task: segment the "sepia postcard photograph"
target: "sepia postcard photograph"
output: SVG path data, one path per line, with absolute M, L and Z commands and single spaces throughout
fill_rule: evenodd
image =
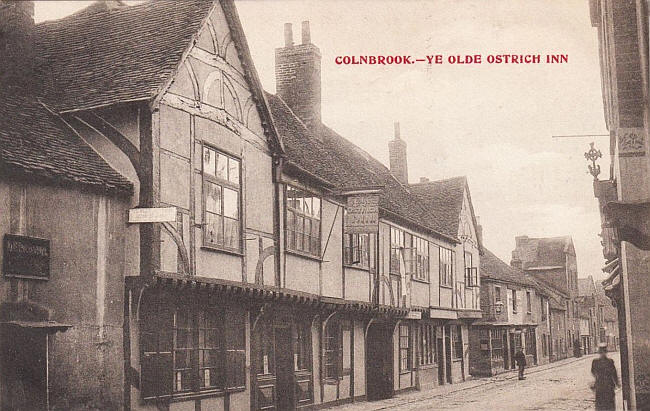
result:
M 164 411 L 587 410 L 650 410 L 650 0 L 138 0 L 56 1 L 0 0 L 0 411 L 72 410 Z

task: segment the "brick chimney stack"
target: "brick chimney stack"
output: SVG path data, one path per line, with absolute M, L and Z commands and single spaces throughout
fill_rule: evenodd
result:
M 399 122 L 394 122 L 394 139 L 389 142 L 389 152 L 390 172 L 399 182 L 405 185 L 408 185 L 408 169 L 407 160 L 406 143 L 401 139 Z
M 309 21 L 302 21 L 302 44 L 294 45 L 291 23 L 285 23 L 284 30 L 284 47 L 275 49 L 275 64 L 276 86 L 277 93 L 299 118 L 318 136 L 321 123 L 321 57 L 320 50 L 311 42 Z
M 10 0 L 0 0 L 0 83 L 12 85 L 29 85 L 34 63 L 34 1 Z

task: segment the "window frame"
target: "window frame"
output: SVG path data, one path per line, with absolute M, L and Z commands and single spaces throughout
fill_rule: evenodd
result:
M 146 297 L 146 315 L 154 317 L 144 319 L 145 323 L 152 323 L 140 330 L 140 356 L 142 365 L 155 355 L 164 355 L 168 358 L 163 369 L 154 367 L 141 370 L 141 384 L 151 384 L 152 380 L 160 380 L 155 387 L 142 388 L 142 400 L 146 402 L 151 401 L 158 401 L 164 398 L 178 399 L 193 398 L 199 396 L 217 396 L 227 392 L 246 391 L 246 312 L 236 307 L 218 306 L 197 301 L 189 303 L 171 295 Z M 205 351 L 214 351 L 213 362 L 207 365 L 200 359 L 205 359 Z M 215 332 L 213 344 L 208 345 L 207 329 Z M 185 359 L 183 368 L 178 366 L 181 352 Z M 157 340 L 157 351 L 146 350 Z M 165 349 L 161 350 L 160 340 L 165 338 Z M 180 314 L 185 315 L 183 324 L 179 323 Z M 181 334 L 185 339 L 185 345 L 179 342 Z M 205 385 L 206 374 L 210 383 Z M 212 326 L 208 327 L 208 318 L 213 320 L 209 322 Z M 233 340 L 233 336 L 237 337 L 237 341 Z M 204 373 L 209 368 L 209 374 Z
M 202 193 L 202 248 L 211 250 L 228 252 L 239 254 L 243 254 L 243 205 L 242 198 L 243 188 L 242 167 L 243 163 L 242 158 L 219 149 L 202 141 L 201 144 L 201 171 Z M 220 155 L 226 157 L 227 161 L 226 170 L 227 175 L 225 179 L 218 176 L 216 160 L 215 161 L 215 170 L 214 175 L 209 174 L 205 168 L 206 159 L 205 161 L 206 150 L 210 150 L 215 157 Z M 221 243 L 208 241 L 208 215 L 213 215 L 220 219 Z M 208 198 L 208 184 L 212 184 L 220 189 L 220 213 L 207 210 Z M 225 209 L 226 208 L 225 193 L 226 189 L 237 192 L 237 218 L 226 216 Z M 237 222 L 238 235 L 237 246 L 233 247 L 226 245 L 226 219 L 233 220 Z M 230 161 L 236 161 L 237 165 L 238 183 L 230 182 Z
M 344 233 L 343 242 L 343 251 L 344 265 L 367 270 L 375 268 L 374 248 L 376 243 L 376 234 L 372 233 Z
M 417 361 L 419 366 L 437 365 L 436 346 L 436 325 L 429 323 L 420 323 L 417 329 L 418 331 L 417 335 L 418 341 L 418 350 Z
M 454 250 L 445 247 L 439 246 L 439 282 L 441 287 L 451 288 L 453 287 L 454 267 Z M 450 261 L 444 261 L 448 259 Z
M 430 282 L 430 244 L 428 240 L 418 236 L 413 236 L 413 252 L 414 256 L 413 265 L 415 266 L 413 272 L 413 279 L 424 282 Z
M 285 250 L 288 252 L 312 258 L 321 259 L 322 247 L 322 220 L 323 200 L 321 196 L 308 190 L 286 183 L 284 191 L 284 240 Z M 290 205 L 289 198 L 289 193 L 293 190 L 300 194 L 301 203 L 303 203 L 305 198 L 310 198 L 312 202 L 312 210 L 311 214 L 297 207 Z M 314 199 L 318 199 L 318 212 L 315 216 L 313 212 L 314 208 L 313 205 Z M 309 239 L 309 250 L 304 250 L 305 240 L 306 235 Z M 302 220 L 302 231 L 298 231 L 296 223 L 298 220 Z M 301 235 L 302 249 L 297 248 L 298 240 L 298 235 Z M 307 220 L 309 223 L 309 233 L 304 232 Z M 316 250 L 312 250 L 315 244 L 317 245 Z M 294 223 L 290 224 L 291 219 Z M 317 231 L 314 230 L 317 226 Z M 315 238 L 318 241 L 314 242 Z
M 531 314 L 532 312 L 532 296 L 530 291 L 526 291 L 526 302 L 527 314 Z
M 403 322 L 399 324 L 398 329 L 399 351 L 399 369 L 400 373 L 409 372 L 413 370 L 412 352 L 411 335 L 411 324 Z
M 512 313 L 515 314 L 518 312 L 517 294 L 517 290 L 513 289 L 511 289 L 512 303 Z
M 325 327 L 323 338 L 323 377 L 325 381 L 337 381 L 343 379 L 343 325 L 341 319 L 331 318 Z
M 452 352 L 452 361 L 456 360 L 460 360 L 463 358 L 464 350 L 462 338 L 462 329 L 460 325 L 452 325 L 450 329 L 451 333 L 452 347 L 451 346 Z M 460 351 L 460 356 L 459 353 L 459 349 Z

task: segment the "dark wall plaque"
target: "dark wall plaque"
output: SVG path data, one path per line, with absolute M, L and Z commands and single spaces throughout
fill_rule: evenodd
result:
M 5 277 L 15 277 L 48 280 L 50 276 L 50 240 L 11 234 L 5 234 L 3 241 L 3 272 Z

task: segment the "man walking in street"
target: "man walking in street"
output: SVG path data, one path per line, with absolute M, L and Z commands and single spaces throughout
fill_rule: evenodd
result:
M 524 369 L 526 365 L 526 359 L 524 354 L 521 348 L 519 348 L 515 354 L 514 358 L 516 363 L 518 367 L 518 376 L 519 380 L 521 380 L 525 379 L 524 374 Z
M 620 386 L 616 368 L 613 360 L 607 357 L 607 349 L 606 345 L 600 345 L 598 350 L 599 354 L 599 358 L 594 359 L 592 363 L 591 371 L 595 378 L 595 382 L 592 387 L 595 391 L 596 402 L 595 407 L 597 411 L 604 410 L 615 410 L 615 387 Z

